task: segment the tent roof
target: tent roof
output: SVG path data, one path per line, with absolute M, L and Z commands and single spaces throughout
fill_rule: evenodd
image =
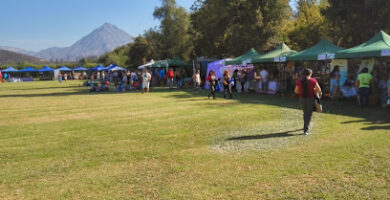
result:
M 19 71 L 21 72 L 35 72 L 39 71 L 29 66 L 28 66 L 23 69 Z
M 184 61 L 180 59 L 168 59 L 166 60 L 161 60 L 157 61 L 152 65 L 150 66 L 153 68 L 157 68 L 166 67 L 167 63 L 168 65 L 168 67 L 187 67 L 192 66 L 191 64 L 187 63 Z
M 103 65 L 97 65 L 96 67 L 89 69 L 92 71 L 102 71 L 106 69 Z
M 45 66 L 43 67 L 37 71 L 41 72 L 48 72 L 55 71 L 53 69 L 47 66 Z
M 246 61 L 250 61 L 247 63 L 251 63 L 251 60 L 256 57 L 261 56 L 254 48 L 252 48 L 244 54 L 238 57 L 231 59 L 233 60 L 227 61 L 226 60 L 225 65 L 240 65 L 244 63 Z
M 116 66 L 108 70 L 111 71 L 126 71 L 128 70 L 124 68 L 119 66 Z
M 283 62 L 284 59 L 281 57 L 286 57 L 294 54 L 297 53 L 295 50 L 291 50 L 284 42 L 278 46 L 273 50 L 263 55 L 253 58 L 251 63 L 266 63 L 279 62 Z
M 82 66 L 79 66 L 75 68 L 74 67 L 73 71 L 87 71 L 88 69 Z
M 61 66 L 61 67 L 56 69 L 56 70 L 63 71 L 71 71 L 73 70 L 65 66 Z
M 2 70 L 3 73 L 19 72 L 20 71 L 16 69 L 11 66 L 6 69 Z
M 313 46 L 309 48 L 287 57 L 288 62 L 289 61 L 304 61 L 321 60 L 325 60 L 325 57 L 324 59 L 320 59 L 319 57 L 326 54 L 327 55 L 336 53 L 338 51 L 343 50 L 343 48 L 337 46 L 325 39 L 322 39 L 320 42 Z
M 383 31 L 379 31 L 376 35 L 366 42 L 357 46 L 353 47 L 349 49 L 343 50 L 336 53 L 336 58 L 348 58 L 369 57 L 373 57 L 390 56 L 390 36 Z

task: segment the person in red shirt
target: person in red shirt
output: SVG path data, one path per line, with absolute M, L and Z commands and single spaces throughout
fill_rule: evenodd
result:
M 318 93 L 319 96 L 323 95 L 320 87 L 316 79 L 312 78 L 312 70 L 307 68 L 305 68 L 303 72 L 303 77 L 299 80 L 297 81 L 295 89 L 295 93 L 299 95 L 299 99 L 300 105 L 301 105 L 303 110 L 304 126 L 304 133 L 305 135 L 309 135 L 310 124 L 313 110 L 314 110 L 315 104 L 315 98 Z
M 173 89 L 173 83 L 174 73 L 172 68 L 170 68 L 167 74 L 167 81 L 170 89 Z

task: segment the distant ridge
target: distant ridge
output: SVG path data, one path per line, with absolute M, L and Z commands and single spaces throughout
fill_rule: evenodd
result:
M 9 51 L 5 50 L 0 50 L 0 64 L 4 65 L 7 64 L 16 64 L 26 62 L 34 64 L 39 64 L 43 62 L 43 60 L 38 58 L 27 55 Z
M 118 47 L 129 43 L 133 41 L 133 38 L 127 33 L 114 25 L 106 23 L 94 30 L 89 34 L 73 44 L 72 46 L 68 47 L 53 47 L 36 52 L 28 51 L 19 48 L 0 46 L 0 49 L 17 53 L 20 53 L 36 57 L 41 58 L 48 61 L 77 61 L 82 58 L 89 57 L 97 57 L 103 54 L 111 51 Z

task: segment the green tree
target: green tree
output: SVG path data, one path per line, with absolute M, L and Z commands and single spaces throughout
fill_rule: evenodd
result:
M 151 46 L 147 40 L 143 37 L 142 36 L 138 36 L 131 45 L 131 47 L 129 51 L 129 58 L 128 62 L 131 66 L 135 67 L 141 65 L 154 57 L 152 57 L 153 50 Z
M 161 20 L 160 28 L 160 32 L 163 37 L 161 39 L 161 58 L 170 58 L 179 57 L 188 61 L 191 57 L 192 49 L 192 44 L 191 37 L 189 33 L 190 25 L 190 17 L 186 10 L 182 7 L 177 6 L 175 0 L 162 0 L 162 6 L 155 9 L 153 16 L 157 19 Z
M 389 33 L 390 31 L 390 0 L 328 0 L 329 6 L 322 11 L 331 22 L 334 28 L 331 32 L 337 39 L 338 44 L 347 47 L 355 46 L 366 41 L 377 33 L 381 29 Z
M 192 7 L 193 13 L 191 17 L 194 31 L 195 47 L 198 55 L 206 55 L 220 57 L 235 56 L 239 55 L 253 47 L 260 51 L 269 50 L 277 44 L 281 42 L 282 36 L 282 28 L 291 15 L 291 11 L 288 0 L 238 0 L 234 1 L 216 0 L 197 0 Z
M 291 24 L 287 27 L 285 27 L 285 31 L 287 34 L 287 38 L 286 43 L 290 45 L 293 49 L 298 50 L 302 50 L 309 47 L 314 45 L 318 42 L 323 38 L 326 38 L 332 41 L 335 39 L 328 37 L 331 26 L 325 16 L 321 12 L 322 9 L 326 9 L 328 5 L 326 1 L 316 0 L 299 0 L 297 3 L 297 12 L 294 21 L 289 23 Z

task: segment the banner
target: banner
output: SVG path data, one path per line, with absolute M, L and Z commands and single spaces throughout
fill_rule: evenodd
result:
M 339 66 L 339 76 L 340 74 L 339 82 L 339 86 L 342 86 L 347 79 L 348 73 L 348 60 L 346 59 L 334 59 L 336 60 L 332 60 L 331 65 L 331 70 L 332 72 L 335 66 Z
M 381 56 L 390 56 L 390 49 L 385 49 L 387 50 L 382 50 L 381 52 Z
M 367 59 L 361 60 L 360 68 L 359 70 L 360 72 L 363 68 L 367 67 L 369 70 L 369 72 L 371 72 L 373 68 L 373 67 L 375 64 L 375 59 L 373 58 L 369 59 Z

